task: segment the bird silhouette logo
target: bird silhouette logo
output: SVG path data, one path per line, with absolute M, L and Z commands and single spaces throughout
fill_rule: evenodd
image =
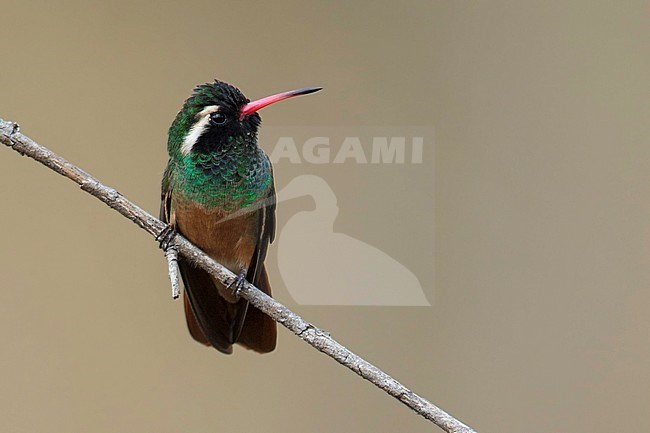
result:
M 278 269 L 287 289 L 296 302 L 303 305 L 412 306 L 430 306 L 417 277 L 408 268 L 385 252 L 352 236 L 334 231 L 334 223 L 339 212 L 336 195 L 328 183 L 321 177 L 314 175 L 301 175 L 292 179 L 278 194 L 278 201 L 285 201 L 304 196 L 310 196 L 315 201 L 315 210 L 300 211 L 292 215 L 279 233 L 277 251 Z

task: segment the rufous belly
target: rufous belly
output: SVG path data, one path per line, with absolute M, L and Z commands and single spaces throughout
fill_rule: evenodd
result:
M 233 216 L 218 208 L 208 209 L 194 203 L 182 202 L 172 204 L 172 222 L 177 231 L 201 249 L 212 258 L 226 267 L 235 274 L 239 274 L 248 270 L 254 253 L 258 237 L 258 217 L 255 211 Z M 215 280 L 215 284 L 219 291 L 221 296 L 230 302 L 238 301 L 222 284 Z

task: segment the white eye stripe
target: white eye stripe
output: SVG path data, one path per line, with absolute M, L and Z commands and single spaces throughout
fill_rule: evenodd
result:
M 212 106 L 207 106 L 200 112 L 196 115 L 196 118 L 200 118 L 208 115 L 214 112 L 216 112 L 220 110 L 220 106 L 216 105 L 210 105 Z
M 197 121 L 190 129 L 188 133 L 183 140 L 181 147 L 181 154 L 186 156 L 190 154 L 194 146 L 206 129 L 210 119 L 210 114 L 219 111 L 220 107 L 216 105 L 207 106 L 196 115 Z

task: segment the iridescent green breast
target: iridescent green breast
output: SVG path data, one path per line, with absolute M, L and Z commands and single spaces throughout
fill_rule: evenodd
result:
M 171 171 L 171 185 L 174 191 L 181 194 L 184 198 L 198 203 L 208 208 L 218 208 L 231 212 L 251 205 L 257 201 L 266 197 L 271 187 L 273 181 L 271 167 L 268 158 L 259 147 L 247 145 L 222 146 L 224 147 L 207 153 L 192 153 L 172 162 L 176 166 Z

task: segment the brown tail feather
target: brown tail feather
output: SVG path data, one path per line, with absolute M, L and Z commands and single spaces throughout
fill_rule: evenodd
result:
M 207 346 L 212 346 L 204 334 L 199 325 L 192 311 L 187 294 L 185 294 L 184 299 L 184 304 L 185 316 L 188 329 L 192 337 L 197 341 Z
M 228 354 L 232 353 L 233 338 L 231 336 L 233 327 L 238 326 L 233 320 L 238 316 L 237 312 L 241 309 L 245 309 L 248 301 L 242 300 L 234 304 L 229 303 L 219 295 L 218 290 L 209 274 L 203 270 L 192 266 L 184 260 L 178 260 L 179 267 L 185 288 L 186 301 L 189 306 L 186 310 L 186 318 L 189 330 L 194 339 L 204 344 L 207 339 L 211 346 L 223 353 Z
M 241 333 L 237 342 L 243 346 L 260 353 L 267 353 L 272 351 L 276 348 L 277 332 L 276 322 L 256 308 L 249 304 L 248 309 Z M 271 297 L 272 292 L 265 267 L 263 266 L 259 277 L 258 288 Z

